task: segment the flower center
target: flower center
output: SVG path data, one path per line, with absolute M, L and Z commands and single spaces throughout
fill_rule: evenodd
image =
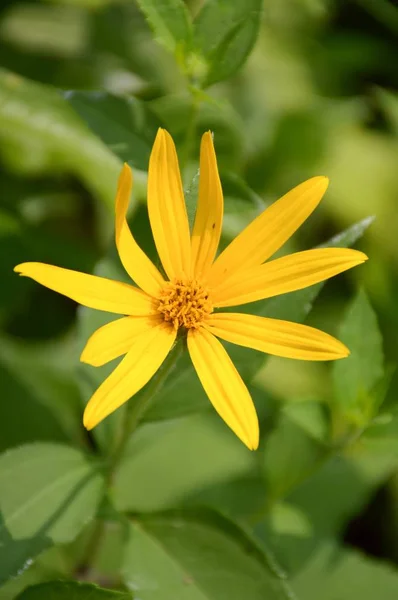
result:
M 179 280 L 175 280 L 167 283 L 161 291 L 160 297 L 157 309 L 162 315 L 165 321 L 171 322 L 176 329 L 182 326 L 188 329 L 193 328 L 198 328 L 207 315 L 211 313 L 213 309 L 208 290 L 195 280 L 187 281 Z

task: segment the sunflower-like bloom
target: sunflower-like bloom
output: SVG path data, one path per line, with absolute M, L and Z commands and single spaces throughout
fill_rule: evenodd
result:
M 250 449 L 256 449 L 259 441 L 258 419 L 249 391 L 218 338 L 270 354 L 302 360 L 331 360 L 345 357 L 350 353 L 342 343 L 322 331 L 300 324 L 236 312 L 224 312 L 217 310 L 259 300 L 301 289 L 329 278 L 365 261 L 367 256 L 353 249 L 325 248 L 299 252 L 265 263 L 286 241 L 316 208 L 328 186 L 328 178 L 316 176 L 299 185 L 265 210 L 234 239 L 216 258 L 223 220 L 223 197 L 211 132 L 203 134 L 200 153 L 200 177 L 197 210 L 191 235 L 189 226 L 176 151 L 171 135 L 160 128 L 151 153 L 148 176 L 148 210 L 151 227 L 163 272 L 156 267 L 137 244 L 129 228 L 126 217 L 132 186 L 132 174 L 128 165 L 124 165 L 118 182 L 115 223 L 116 243 L 121 262 L 136 286 L 41 263 L 24 263 L 17 266 L 15 271 L 90 308 L 125 315 L 100 328 L 90 337 L 81 355 L 82 362 L 99 366 L 125 354 L 121 362 L 95 392 L 86 406 L 83 420 L 86 428 L 91 429 L 141 389 L 157 371 L 174 345 L 179 329 L 186 333 L 188 350 L 198 376 L 213 406 L 226 423 Z

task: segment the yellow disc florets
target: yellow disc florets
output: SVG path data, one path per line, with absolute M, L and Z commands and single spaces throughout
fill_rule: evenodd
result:
M 160 297 L 157 309 L 162 315 L 165 321 L 172 323 L 175 328 L 184 327 L 188 329 L 194 328 L 198 328 L 205 318 L 211 313 L 213 309 L 208 290 L 195 280 L 175 280 L 167 283 L 161 291 Z

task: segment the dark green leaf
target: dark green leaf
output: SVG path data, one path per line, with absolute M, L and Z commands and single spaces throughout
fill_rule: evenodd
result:
M 0 403 L 0 451 L 25 443 L 35 441 L 66 441 L 82 442 L 83 430 L 81 422 L 80 399 L 78 389 L 73 377 L 75 366 L 70 348 L 64 344 L 35 344 L 17 343 L 9 339 L 1 339 L 0 352 L 0 396 L 6 400 Z
M 67 91 L 64 96 L 83 120 L 98 137 L 122 160 L 141 170 L 147 171 L 151 149 L 156 133 L 160 123 L 150 111 L 147 104 L 133 97 L 117 97 L 110 94 L 101 92 Z
M 131 594 L 126 592 L 120 592 L 104 589 L 88 583 L 55 581 L 53 582 L 47 582 L 42 584 L 31 586 L 18 595 L 16 600 L 132 600 Z
M 286 585 L 275 574 L 263 553 L 244 532 L 231 522 L 215 513 L 202 511 L 190 513 L 171 513 L 137 520 L 132 523 L 130 537 L 126 550 L 123 572 L 126 585 L 143 600 L 173 600 L 180 598 L 186 600 L 198 600 L 227 598 L 231 600 L 246 598 L 253 600 L 287 600 Z
M 268 493 L 268 501 L 270 497 L 275 501 L 282 498 L 312 472 L 327 454 L 328 449 L 324 442 L 327 435 L 328 424 L 322 406 L 314 402 L 306 402 L 286 406 L 280 416 L 279 421 L 265 442 L 264 467 Z
M 378 399 L 373 397 L 372 390 L 376 384 L 383 377 L 383 358 L 382 339 L 375 314 L 363 289 L 358 294 L 351 304 L 348 310 L 341 328 L 339 338 L 346 344 L 350 351 L 350 356 L 344 360 L 336 361 L 333 366 L 333 373 L 335 397 L 338 407 L 347 418 L 360 426 L 364 425 L 373 417 L 374 403 L 378 403 Z
M 304 511 L 311 522 L 317 535 L 324 536 L 332 536 L 339 535 L 352 517 L 359 514 L 364 507 L 369 501 L 376 488 L 386 481 L 397 468 L 398 460 L 398 419 L 393 419 L 389 425 L 382 425 L 374 426 L 362 435 L 360 440 L 353 450 L 342 456 L 334 456 L 316 471 L 296 489 L 291 492 L 289 500 Z
M 93 517 L 102 494 L 103 480 L 97 469 L 78 451 L 70 447 L 54 444 L 36 443 L 5 452 L 0 458 L 0 511 L 3 521 L 0 527 L 0 581 L 4 581 L 18 573 L 31 564 L 37 554 L 53 543 L 64 543 L 70 541 L 77 535 L 88 520 Z

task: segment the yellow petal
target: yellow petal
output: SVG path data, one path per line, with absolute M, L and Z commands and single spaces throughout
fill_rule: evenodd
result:
M 115 221 L 115 231 L 116 243 L 121 261 L 126 271 L 135 282 L 139 286 L 150 295 L 157 297 L 160 289 L 164 283 L 164 279 L 158 270 L 136 242 L 130 231 L 126 218 L 129 203 L 132 189 L 132 173 L 130 167 L 124 163 L 119 179 L 115 205 L 116 216 Z
M 356 250 L 340 248 L 321 248 L 295 253 L 250 269 L 246 272 L 233 276 L 225 282 L 221 282 L 212 292 L 213 305 L 219 307 L 233 306 L 271 297 L 304 288 L 325 280 L 362 263 L 368 259 L 366 255 Z
M 161 318 L 160 315 L 153 315 L 146 317 L 124 317 L 108 323 L 95 331 L 88 340 L 80 358 L 82 362 L 98 367 L 128 352 L 135 343 L 138 337 L 142 334 L 149 331 L 158 324 Z
M 213 334 L 229 342 L 261 351 L 266 353 L 289 358 L 314 361 L 339 359 L 349 355 L 349 350 L 339 341 L 328 334 L 308 326 L 286 321 L 261 317 L 253 315 L 234 313 L 213 313 L 206 322 L 206 328 Z
M 80 304 L 92 308 L 117 314 L 136 315 L 147 315 L 157 313 L 152 298 L 137 288 L 124 283 L 42 263 L 31 262 L 18 265 L 13 270 L 21 275 L 29 277 L 50 289 L 66 296 Z
M 220 280 L 224 280 L 239 271 L 260 265 L 277 251 L 291 236 L 315 209 L 327 189 L 328 181 L 327 177 L 314 177 L 296 187 L 270 206 L 242 231 L 217 258 L 209 274 L 209 284 L 215 286 Z
M 164 361 L 170 350 L 176 338 L 176 333 L 175 329 L 163 322 L 138 336 L 133 346 L 111 374 L 94 393 L 86 407 L 83 419 L 84 426 L 90 430 L 135 394 L 148 382 Z
M 250 395 L 245 385 L 227 353 L 221 343 L 210 333 L 204 329 L 190 330 L 188 334 L 188 348 L 194 366 L 205 391 L 217 412 L 226 423 L 243 442 L 252 450 L 257 449 L 259 440 L 259 429 L 257 415 Z
M 192 235 L 192 273 L 197 279 L 205 276 L 214 259 L 218 246 L 221 232 L 223 213 L 223 196 L 211 132 L 206 132 L 202 137 L 200 157 L 200 173 L 198 203 Z
M 170 279 L 185 276 L 189 277 L 191 261 L 190 254 L 190 234 L 176 150 L 171 136 L 164 129 L 159 129 L 152 151 L 150 159 L 148 177 L 148 209 L 151 226 L 158 253 L 165 271 Z

